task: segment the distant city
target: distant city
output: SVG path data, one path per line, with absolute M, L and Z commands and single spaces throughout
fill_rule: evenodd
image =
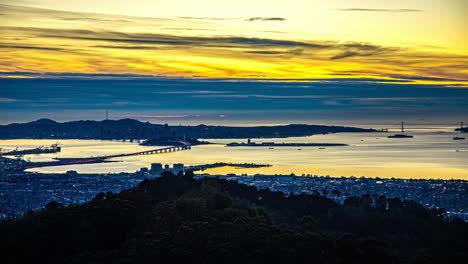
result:
M 192 146 L 211 143 L 206 141 L 199 141 L 198 137 L 213 138 L 221 137 L 242 138 L 248 135 L 276 137 L 300 136 L 341 132 L 388 132 L 384 129 L 364 129 L 349 127 L 300 125 L 257 127 L 187 126 L 154 125 L 129 119 L 113 121 L 89 122 L 81 121 L 62 123 L 44 119 L 29 123 L 0 126 L 0 138 L 68 138 L 137 140 L 150 137 L 142 145 L 166 146 L 161 148 L 140 151 L 131 153 L 109 154 L 93 157 L 56 158 L 52 161 L 31 161 L 24 159 L 24 155 L 62 152 L 62 148 L 58 142 L 48 147 L 41 146 L 30 149 L 15 149 L 1 152 L 7 157 L 0 156 L 0 218 L 6 219 L 19 217 L 29 210 L 41 210 L 44 206 L 53 201 L 66 205 L 83 203 L 89 201 L 99 193 L 118 192 L 135 186 L 145 179 L 158 177 L 165 172 L 182 173 L 189 171 L 198 172 L 194 179 L 201 179 L 205 177 L 215 177 L 244 184 L 258 188 L 281 192 L 286 196 L 304 194 L 325 196 L 341 203 L 347 198 L 367 194 L 415 201 L 428 208 L 444 208 L 448 217 L 457 217 L 468 221 L 468 181 L 461 180 L 417 179 L 388 179 L 356 177 L 335 177 L 312 175 L 268 175 L 260 174 L 252 175 L 240 174 L 213 175 L 201 173 L 207 169 L 224 167 L 243 168 L 257 168 L 273 166 L 269 164 L 218 162 L 185 167 L 182 162 L 170 164 L 152 163 L 150 168 L 142 168 L 133 173 L 124 172 L 103 174 L 95 173 L 79 173 L 71 169 L 65 173 L 39 173 L 26 171 L 32 168 L 108 162 L 114 162 L 110 158 L 145 155 L 163 154 L 169 152 L 190 150 Z M 341 143 L 296 143 L 254 142 L 247 136 L 247 142 L 225 144 L 229 147 L 267 147 L 271 150 L 275 147 L 318 147 L 349 146 Z M 83 129 L 84 122 L 93 129 Z M 397 137 L 409 137 L 405 133 Z M 459 130 L 464 128 L 462 123 Z
M 232 174 L 222 175 L 196 174 L 194 179 L 201 179 L 207 177 L 219 178 L 273 191 L 283 192 L 286 196 L 303 194 L 316 195 L 322 195 L 342 203 L 347 197 L 369 194 L 377 197 L 382 196 L 404 200 L 413 200 L 429 208 L 445 208 L 448 217 L 458 217 L 466 221 L 468 220 L 468 182 L 463 180 L 433 180 L 389 179 L 344 177 L 338 178 L 313 175 L 267 175 L 259 174 L 251 176 L 245 174 L 241 175 Z M 145 179 L 152 179 L 160 176 L 163 172 L 168 171 L 178 174 L 187 171 L 196 171 L 208 168 L 224 166 L 245 167 L 267 166 L 269 165 L 217 163 L 187 167 L 180 163 L 170 164 L 153 163 L 150 168 L 142 168 L 134 173 L 100 174 L 84 174 L 71 170 L 63 174 L 22 172 L 3 173 L 0 177 L 0 218 L 14 218 L 22 215 L 29 210 L 39 210 L 49 203 L 55 201 L 65 205 L 83 203 L 89 201 L 99 193 L 118 192 L 135 186 Z

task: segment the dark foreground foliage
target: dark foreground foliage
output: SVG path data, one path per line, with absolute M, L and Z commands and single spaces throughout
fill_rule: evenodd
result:
M 417 203 L 367 195 L 347 199 L 343 206 L 320 195 L 304 195 L 285 197 L 281 194 L 216 179 L 193 180 L 191 173 L 176 175 L 168 173 L 155 180 L 145 180 L 137 187 L 116 194 L 110 193 L 97 195 L 91 202 L 81 205 L 63 206 L 57 203 L 51 203 L 41 212 L 30 212 L 20 219 L 0 223 L 2 263 L 162 263 L 178 261 L 186 261 L 192 263 L 357 263 L 452 263 L 461 258 L 466 259 L 468 251 L 464 239 L 468 234 L 468 225 L 459 221 L 443 222 L 440 210 L 429 211 Z

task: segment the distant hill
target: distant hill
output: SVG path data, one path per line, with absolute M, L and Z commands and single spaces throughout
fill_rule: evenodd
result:
M 459 128 L 455 129 L 455 131 L 459 131 L 464 133 L 468 133 L 468 127 L 462 127 L 464 128 Z
M 0 222 L 0 247 L 2 251 L 2 263 L 34 263 L 40 261 L 46 263 L 175 263 L 297 263 L 306 261 L 313 263 L 377 263 L 381 264 L 400 263 L 455 263 L 468 257 L 466 238 L 468 234 L 468 224 L 457 220 L 447 221 L 442 218 L 443 210 L 428 210 L 414 202 L 368 195 L 347 198 L 343 206 L 319 194 L 284 197 L 282 193 L 272 192 L 218 179 L 193 180 L 193 173 L 175 175 L 167 173 L 155 180 L 145 180 L 137 187 L 118 193 L 101 193 L 90 202 L 80 205 L 63 206 L 55 202 L 48 204 L 45 209 L 37 212 L 29 211 L 22 219 Z
M 153 124 L 132 119 L 111 120 L 97 121 L 75 121 L 59 123 L 49 119 L 39 119 L 39 120 L 27 123 L 20 124 L 16 123 L 0 126 L 0 139 L 20 139 L 24 138 L 43 139 L 143 139 L 174 138 L 183 139 L 184 137 L 197 138 L 253 138 L 257 137 L 274 138 L 283 137 L 306 136 L 317 134 L 344 132 L 375 132 L 375 130 L 350 127 L 336 126 L 308 125 L 298 124 L 279 126 L 238 127 L 197 125 L 199 126 L 172 126 L 157 124 Z

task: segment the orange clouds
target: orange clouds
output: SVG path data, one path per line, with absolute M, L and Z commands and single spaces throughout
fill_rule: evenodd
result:
M 0 27 L 0 72 L 16 72 L 110 74 L 128 74 L 175 77 L 299 79 L 334 78 L 340 77 L 355 78 L 386 78 L 390 80 L 398 80 L 397 75 L 407 75 L 456 79 L 444 82 L 451 85 L 468 85 L 468 54 L 452 53 L 446 50 L 437 51 L 415 47 L 399 47 L 363 42 L 305 38 L 299 39 L 291 34 L 286 33 L 280 36 L 265 32 L 250 31 L 240 27 L 236 29 L 223 23 L 190 21 L 190 28 L 187 28 L 187 21 L 183 19 L 146 18 L 48 10 L 37 8 L 2 5 L 5 14 L 0 17 L 3 26 Z M 426 84 L 435 83 L 432 79 L 421 79 L 413 82 Z M 36 23 L 35 18 L 42 22 Z

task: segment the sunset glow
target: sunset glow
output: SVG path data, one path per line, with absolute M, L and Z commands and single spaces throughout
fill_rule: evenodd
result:
M 75 4 L 54 0 L 37 0 L 33 1 L 2 1 L 1 8 L 0 71 L 20 78 L 29 76 L 23 73 L 128 74 L 175 77 L 218 78 L 293 79 L 340 78 L 374 78 L 396 80 L 418 77 L 413 83 L 439 84 L 467 86 L 468 75 L 467 22 L 461 10 L 467 10 L 466 2 L 461 0 L 401 1 L 386 2 L 364 1 L 366 8 L 343 1 L 289 1 L 287 5 L 278 1 L 237 1 L 227 4 L 209 0 L 193 3 L 189 1 L 143 1 L 138 5 L 127 8 L 126 1 L 81 1 Z M 13 76 L 4 73 L 4 79 Z

